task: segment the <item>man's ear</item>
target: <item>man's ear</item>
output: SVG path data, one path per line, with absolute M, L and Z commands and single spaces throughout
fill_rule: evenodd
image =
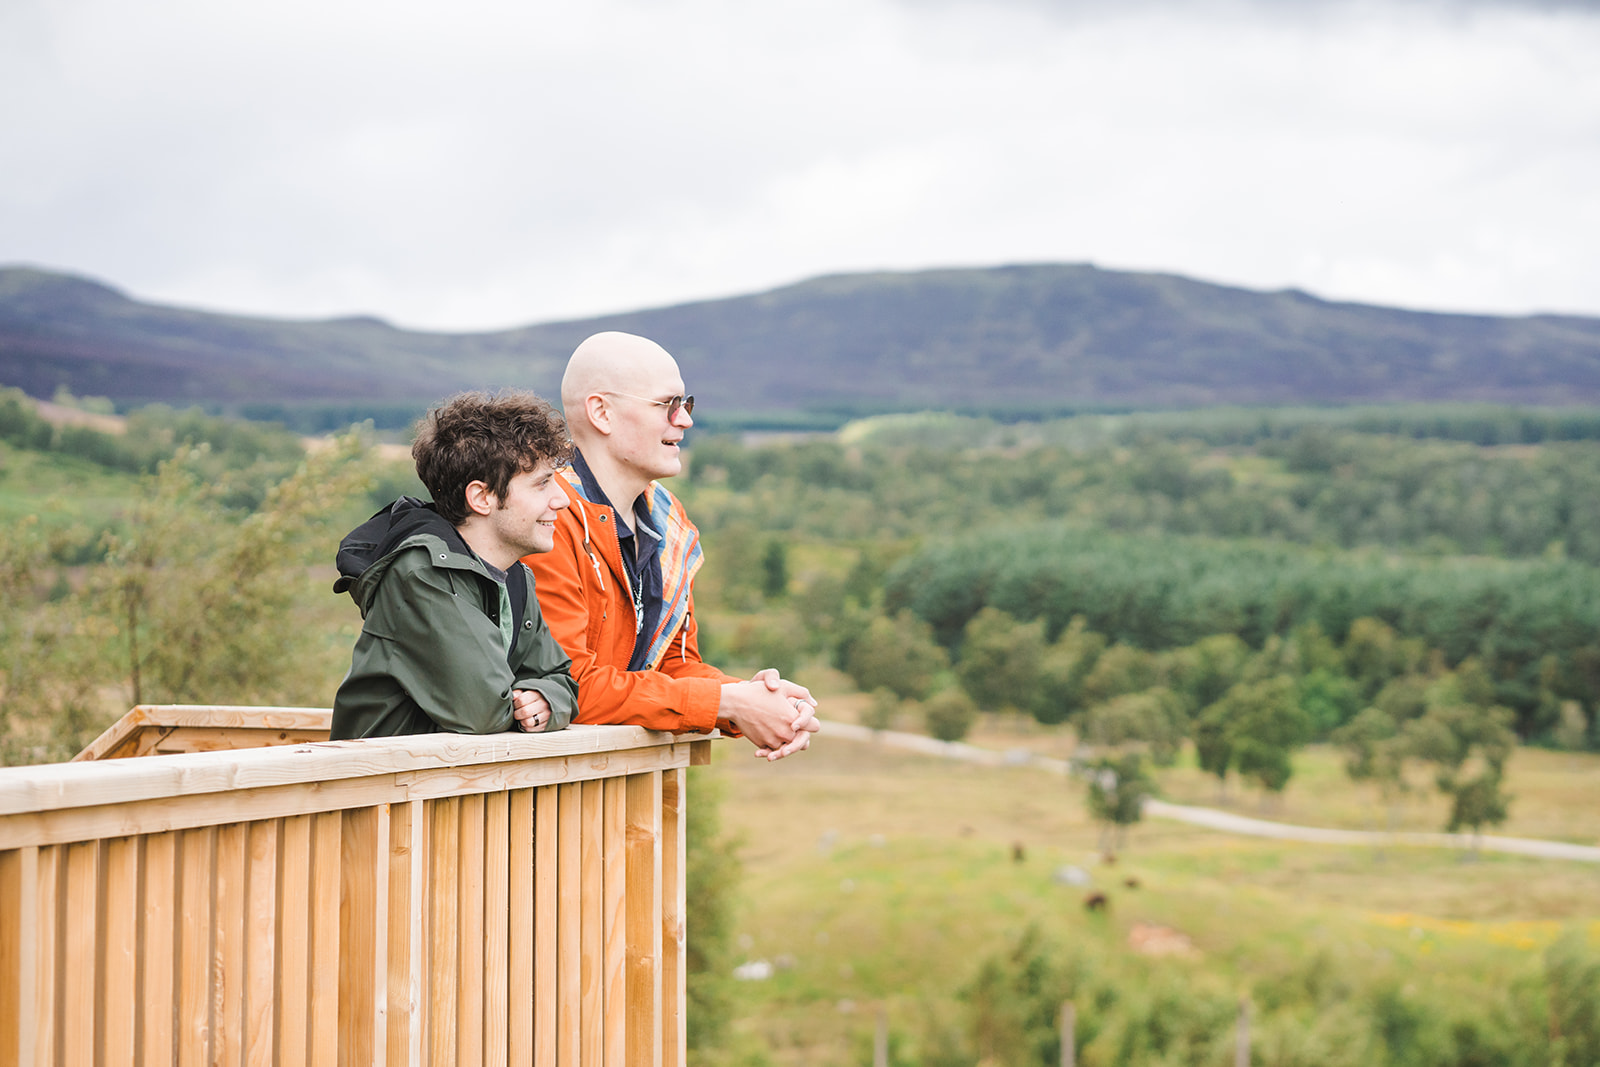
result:
M 497 497 L 486 483 L 480 480 L 474 480 L 465 487 L 465 501 L 469 515 L 473 514 L 486 516 L 492 513 L 498 502 Z
M 585 399 L 585 413 L 589 422 L 597 432 L 603 435 L 609 435 L 613 430 L 608 399 L 602 393 L 591 393 Z

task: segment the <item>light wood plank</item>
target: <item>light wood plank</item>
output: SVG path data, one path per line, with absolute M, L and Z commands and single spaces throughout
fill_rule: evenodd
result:
M 535 1067 L 555 1067 L 557 1059 L 559 1020 L 558 1007 L 561 1000 L 558 947 L 560 881 L 559 876 L 559 786 L 546 786 L 535 790 L 534 887 L 534 1019 Z
M 507 1061 L 508 1017 L 507 1011 L 508 975 L 509 886 L 508 882 L 509 818 L 509 797 L 505 792 L 484 796 L 482 871 L 482 965 L 479 972 L 482 1003 L 483 1062 L 494 1067 L 504 1067 Z
M 687 764 L 688 744 L 653 747 L 595 757 L 543 758 L 502 766 L 437 769 L 313 783 L 240 788 L 226 793 L 199 792 L 94 805 L 56 807 L 0 816 L 0 848 L 51 844 L 277 818 L 342 809 L 601 778 Z M 189 756 L 151 757 L 88 765 L 92 771 L 125 765 L 197 758 Z M 302 749 L 285 747 L 278 750 L 293 755 Z M 204 755 L 247 756 L 249 752 Z M 364 744 L 377 742 L 329 742 L 333 744 Z M 595 727 L 625 731 L 628 727 Z M 0 782 L 7 772 L 0 768 Z
M 662 772 L 631 775 L 626 780 L 627 897 L 626 902 L 628 1007 L 627 1064 L 642 1067 L 657 1067 L 661 1064 L 662 1000 L 661 962 L 662 942 L 661 904 L 662 898 Z
M 687 977 L 686 939 L 686 769 L 674 768 L 663 773 L 662 782 L 662 1061 L 665 1067 L 684 1067 L 686 1055 L 686 999 Z
M 332 1067 L 337 1063 L 339 1027 L 338 1005 L 339 979 L 341 851 L 342 847 L 342 812 L 334 811 L 312 816 L 312 857 L 310 1031 L 309 1061 L 316 1067 Z
M 0 1063 L 15 1063 L 20 1059 L 22 995 L 24 980 L 22 941 L 23 936 L 22 854 L 20 850 L 0 851 Z
M 581 784 L 582 822 L 581 862 L 582 866 L 581 924 L 581 1057 L 584 1064 L 593 1065 L 603 1064 L 605 1051 L 604 974 L 605 961 L 604 918 L 605 905 L 604 864 L 604 782 L 585 782 Z
M 246 1047 L 244 1060 L 249 1067 L 269 1067 L 277 1058 L 276 1040 L 278 1032 L 276 975 L 279 963 L 277 937 L 280 914 L 278 855 L 282 824 L 277 819 L 248 823 L 247 853 L 248 857 L 245 986 Z
M 179 1067 L 200 1067 L 210 1062 L 212 1046 L 211 987 L 214 919 L 213 893 L 216 827 L 185 831 L 180 837 L 178 855 L 180 906 L 179 946 L 177 975 L 179 1008 L 176 1038 Z
M 64 912 L 61 917 L 64 927 L 65 955 L 63 959 L 62 997 L 58 1010 L 62 1027 L 62 1053 L 67 1063 L 93 1064 L 96 1039 L 97 946 L 100 939 L 98 908 L 101 867 L 101 843 L 97 841 L 69 846 L 66 850 L 66 887 Z
M 247 926 L 248 894 L 247 851 L 248 823 L 231 823 L 218 828 L 216 836 L 214 948 L 211 980 L 214 1057 L 217 1062 L 235 1065 L 242 1062 L 246 1041 L 244 989 L 247 978 Z
M 102 905 L 104 935 L 103 958 L 103 981 L 100 1012 L 104 1025 L 96 1062 L 102 1067 L 119 1062 L 137 1049 L 136 1017 L 145 1007 L 139 994 L 138 977 L 141 840 L 135 838 L 118 838 L 107 842 L 105 848 Z
M 444 733 L 125 759 L 0 768 L 0 815 L 35 813 L 106 804 L 282 786 L 378 777 L 394 773 L 496 764 L 514 764 L 570 757 L 577 775 L 597 778 L 586 769 L 609 753 L 689 744 L 672 736 L 628 726 L 575 726 L 553 733 L 509 733 L 478 735 Z M 14 846 L 8 838 L 0 837 L 0 848 Z M 236 821 L 231 814 L 225 814 L 218 821 Z
M 507 1060 L 509 1064 L 526 1065 L 534 1063 L 534 957 L 536 909 L 534 844 L 535 836 L 535 790 L 527 789 L 508 793 L 508 890 L 506 911 L 508 919 L 507 944 Z
M 429 1059 L 430 1067 L 454 1067 L 457 1063 L 454 1021 L 458 1018 L 457 978 L 459 973 L 459 923 L 460 801 L 456 797 L 433 802 L 431 809 L 430 935 L 428 1008 L 431 1017 Z
M 558 926 L 555 971 L 557 978 L 557 1063 L 562 1067 L 581 1067 L 581 1010 L 582 907 L 583 882 L 581 861 L 583 824 L 580 783 L 560 785 L 558 807 Z
M 142 1064 L 171 1064 L 175 1056 L 177 997 L 176 968 L 179 945 L 178 898 L 178 835 L 168 832 L 142 838 L 143 864 L 138 913 L 140 917 L 138 967 L 138 987 L 144 1006 L 139 1021 L 137 1046 Z
M 284 820 L 282 824 L 279 892 L 282 920 L 279 927 L 277 953 L 281 963 L 278 975 L 278 995 L 274 1011 L 279 1027 L 278 1054 L 283 1065 L 307 1064 L 310 1053 L 309 1027 L 311 974 L 312 816 L 302 815 Z
M 63 848 L 52 847 L 25 852 L 23 873 L 25 894 L 31 891 L 31 901 L 24 895 L 25 915 L 32 915 L 34 934 L 24 948 L 26 954 L 31 953 L 33 980 L 27 992 L 31 993 L 31 1020 L 26 1020 L 21 1062 L 42 1065 L 57 1063 L 61 1058 L 62 1043 L 60 1002 L 61 958 L 64 948 L 61 942 L 65 889 L 66 862 Z
M 387 925 L 378 925 L 380 897 L 387 905 L 385 886 L 389 858 L 385 841 L 387 821 L 379 808 L 362 808 L 342 812 L 338 892 L 337 1031 L 339 1039 L 338 1059 L 343 1065 L 376 1063 L 378 1002 L 386 972 L 381 965 L 379 931 L 387 932 Z
M 481 1067 L 484 1047 L 484 911 L 485 799 L 481 794 L 461 797 L 460 852 L 457 888 L 459 933 L 458 937 L 457 1018 L 456 1037 L 458 1063 L 463 1067 Z
M 425 1011 L 423 1000 L 423 939 L 426 898 L 426 867 L 428 823 L 422 802 L 391 806 L 390 827 L 387 1049 L 390 1064 L 420 1064 L 422 1060 Z
M 629 1007 L 626 980 L 627 934 L 625 907 L 627 884 L 627 778 L 609 778 L 598 784 L 603 791 L 603 928 L 604 964 L 603 971 L 604 1063 L 609 1067 L 627 1067 L 626 1055 Z

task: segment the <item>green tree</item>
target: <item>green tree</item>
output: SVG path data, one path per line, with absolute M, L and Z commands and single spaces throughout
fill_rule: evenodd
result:
M 1106 857 L 1114 858 L 1124 843 L 1128 828 L 1141 820 L 1145 800 L 1154 793 L 1154 783 L 1144 766 L 1144 757 L 1139 753 L 1132 752 L 1114 756 L 1102 757 L 1086 764 L 1084 770 L 1087 781 L 1087 799 L 1090 813 L 1101 825 L 1101 850 Z
M 737 840 L 722 830 L 721 809 L 725 786 L 712 767 L 689 769 L 685 841 L 687 914 L 686 919 L 687 1020 L 688 1044 L 691 1050 L 706 1050 L 722 1044 L 736 1005 L 729 989 L 732 955 L 733 910 L 741 874 Z
M 1239 679 L 1250 657 L 1250 649 L 1237 635 L 1229 633 L 1208 636 L 1193 644 L 1174 650 L 1162 660 L 1162 671 L 1170 688 L 1185 698 L 1190 708 L 1196 710 L 1205 708 L 1216 702 Z
M 1453 800 L 1447 831 L 1471 828 L 1475 841 L 1484 825 L 1496 825 L 1505 820 L 1510 798 L 1502 792 L 1504 768 L 1514 750 L 1516 738 L 1511 726 L 1515 716 L 1508 708 L 1484 703 L 1493 696 L 1492 682 L 1476 660 L 1465 661 L 1458 670 L 1436 680 L 1428 689 L 1426 714 L 1405 724 L 1404 730 L 1409 752 L 1435 765 L 1437 788 Z
M 1309 738 L 1311 724 L 1295 698 L 1295 683 L 1291 677 L 1279 675 L 1262 681 L 1236 684 L 1214 707 L 1230 744 L 1233 764 L 1243 778 L 1253 781 L 1269 794 L 1281 793 L 1293 775 L 1291 753 Z
M 762 584 L 762 595 L 769 600 L 781 598 L 787 594 L 789 583 L 787 552 L 784 542 L 778 539 L 771 539 L 768 543 L 761 560 Z
M 1045 653 L 1044 624 L 1042 620 L 1024 624 L 993 608 L 985 608 L 966 625 L 956 668 L 957 679 L 979 708 L 992 711 L 1007 707 L 1023 709 L 1035 703 L 1041 664 Z
M 1090 705 L 1104 702 L 1123 694 L 1141 692 L 1156 685 L 1160 680 L 1155 657 L 1149 652 L 1129 644 L 1117 644 L 1105 651 L 1097 660 L 1083 681 L 1083 699 Z
M 0 765 L 57 761 L 70 758 L 110 720 L 95 691 L 106 676 L 102 648 L 113 632 L 108 623 L 86 610 L 85 599 L 63 584 L 64 595 L 52 596 L 52 588 L 62 581 L 61 568 L 52 561 L 51 539 L 41 529 L 36 516 L 0 526 Z
M 846 671 L 864 692 L 885 686 L 903 699 L 919 699 L 927 694 L 937 673 L 948 666 L 945 651 L 935 643 L 929 626 L 909 613 L 903 612 L 894 617 L 874 616 L 865 631 L 851 645 L 847 654 Z
M 328 678 L 307 666 L 316 661 L 315 636 L 295 620 L 296 595 L 304 588 L 310 551 L 326 559 L 332 548 L 321 536 L 337 509 L 360 490 L 367 474 L 353 459 L 362 453 L 361 441 L 351 435 L 334 448 L 309 457 L 298 471 L 269 490 L 260 509 L 241 517 L 220 504 L 229 483 L 203 481 L 196 468 L 207 449 L 181 449 L 151 477 L 120 532 L 107 535 L 107 557 L 93 584 L 100 604 L 117 626 L 118 673 L 126 680 L 134 702 L 226 703 L 326 701 Z
M 950 687 L 933 694 L 924 704 L 924 713 L 928 733 L 935 738 L 946 741 L 960 741 L 968 734 L 978 711 L 970 698 L 960 688 Z
M 1120 748 L 1133 744 L 1142 747 L 1157 766 L 1170 766 L 1175 762 L 1187 731 L 1187 720 L 1182 699 L 1166 687 L 1156 687 L 1140 693 L 1123 694 L 1089 710 L 1084 717 L 1082 731 L 1084 740 L 1093 745 Z
M 1345 750 L 1345 769 L 1352 781 L 1374 783 L 1385 806 L 1388 826 L 1392 829 L 1398 803 L 1408 789 L 1404 776 L 1404 763 L 1408 753 L 1407 743 L 1393 717 L 1378 707 L 1367 707 L 1331 735 L 1331 740 Z
M 1087 629 L 1082 615 L 1074 617 L 1062 633 L 1045 651 L 1039 663 L 1038 679 L 1030 709 L 1036 720 L 1045 724 L 1060 723 L 1082 707 L 1084 682 L 1106 647 L 1105 637 Z

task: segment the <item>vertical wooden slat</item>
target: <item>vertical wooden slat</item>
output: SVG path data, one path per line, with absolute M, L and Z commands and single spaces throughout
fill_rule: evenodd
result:
M 603 984 L 605 959 L 604 922 L 604 781 L 593 780 L 582 782 L 582 805 L 581 990 L 582 1062 L 586 1065 L 598 1065 L 604 1062 L 604 1013 Z
M 275 1015 L 279 1026 L 278 1053 L 281 1064 L 306 1064 L 309 1053 L 309 1023 L 311 969 L 312 815 L 284 818 L 282 829 L 278 896 L 282 915 L 277 946 L 280 964 Z
M 422 1006 L 420 989 L 423 881 L 419 871 L 426 851 L 423 843 L 426 826 L 421 801 L 393 805 L 390 816 L 388 936 L 387 957 L 387 1062 L 404 1064 L 421 1063 Z
M 19 1060 L 21 1037 L 21 993 L 24 982 L 22 966 L 23 913 L 22 888 L 22 859 L 20 849 L 0 850 L 0 1063 L 15 1063 Z
M 535 873 L 534 846 L 535 820 L 534 789 L 521 789 L 508 793 L 508 847 L 507 851 L 508 889 L 506 906 L 507 920 L 507 1063 L 527 1066 L 534 1061 L 534 987 Z
M 61 1052 L 58 1005 L 60 998 L 59 933 L 64 890 L 65 861 L 61 845 L 24 849 L 22 867 L 24 922 L 31 923 L 31 930 L 26 930 L 23 951 L 25 973 L 31 971 L 33 979 L 24 987 L 22 1051 L 18 1062 L 44 1065 L 57 1063 Z
M 662 895 L 661 771 L 630 775 L 626 780 L 627 896 L 626 900 L 628 1009 L 628 1026 L 626 1060 L 630 1067 L 658 1067 L 661 1063 L 662 992 L 661 969 L 662 925 L 660 920 Z
M 63 998 L 58 1010 L 62 1023 L 62 1052 L 66 1063 L 93 1064 L 96 1039 L 95 996 L 97 981 L 98 906 L 101 843 L 97 840 L 66 846 L 66 891 L 63 921 L 65 942 Z
M 554 969 L 557 976 L 557 1063 L 562 1067 L 579 1067 L 581 1052 L 580 1002 L 582 989 L 580 960 L 582 955 L 581 931 L 583 882 L 581 865 L 583 824 L 581 802 L 581 783 L 564 783 L 559 786 L 558 817 L 558 870 L 557 951 Z
M 561 883 L 559 877 L 559 806 L 560 786 L 550 785 L 537 788 L 535 801 L 534 876 L 534 1034 L 536 1067 L 555 1067 L 557 1060 L 559 1020 L 558 1007 L 561 999 L 558 961 L 559 899 Z
M 213 936 L 213 870 L 215 858 L 216 827 L 207 827 L 181 832 L 178 855 L 180 906 L 178 968 L 179 1028 L 176 1034 L 179 1067 L 201 1067 L 211 1060 L 211 991 Z
M 663 771 L 662 792 L 662 1059 L 664 1067 L 683 1067 L 686 1051 L 686 838 L 685 825 L 686 803 L 686 772 L 683 767 Z
M 260 820 L 249 824 L 247 846 L 248 861 L 245 995 L 246 1001 L 246 1064 L 250 1067 L 265 1067 L 276 1062 L 278 1025 L 276 1011 L 277 931 L 280 908 L 278 893 L 278 854 L 281 820 Z
M 446 798 L 432 802 L 431 818 L 430 927 L 428 1006 L 431 1017 L 429 1055 L 430 1067 L 453 1067 L 457 1063 L 455 1033 L 457 1015 L 459 850 L 460 844 L 460 803 L 458 798 Z
M 627 928 L 625 920 L 625 904 L 627 884 L 627 780 L 622 777 L 611 777 L 599 783 L 603 789 L 603 930 L 604 960 L 602 977 L 605 1027 L 603 1061 L 609 1067 L 627 1067 L 626 1056 L 629 1009 L 626 980 Z
M 104 941 L 103 963 L 104 971 L 100 1010 L 104 1021 L 103 1032 L 95 1063 L 103 1067 L 125 1062 L 137 1047 L 136 1017 L 145 1007 L 138 988 L 141 841 L 135 837 L 119 837 L 106 842 L 102 902 Z
M 178 944 L 178 834 L 173 831 L 147 835 L 143 840 L 143 872 L 138 913 L 140 917 L 138 965 L 138 987 L 143 1007 L 137 1025 L 140 1062 L 146 1065 L 171 1065 L 175 1055 L 176 996 L 175 969 Z
M 483 1062 L 494 1067 L 504 1067 L 507 1061 L 508 900 L 508 850 L 510 846 L 508 824 L 508 798 L 504 790 L 484 796 L 481 906 L 483 931 L 481 976 L 482 1002 Z
M 457 1056 L 460 1067 L 480 1067 L 483 1058 L 484 1024 L 484 829 L 485 798 L 480 793 L 461 797 L 460 860 L 457 873 L 458 914 L 459 920 L 457 996 Z
M 312 821 L 311 984 L 309 1060 L 316 1067 L 333 1067 L 338 1057 L 338 1006 L 339 980 L 341 851 L 342 847 L 342 811 L 316 813 Z
M 387 975 L 380 943 L 380 930 L 386 939 L 387 925 L 380 915 L 380 907 L 387 908 L 388 849 L 386 839 L 389 819 L 379 806 L 346 810 L 342 817 L 340 842 L 337 1031 L 339 1039 L 338 1059 L 341 1064 L 367 1066 L 378 1062 L 380 1004 L 384 1003 L 384 987 Z
M 215 934 L 212 981 L 212 1004 L 214 1061 L 236 1066 L 242 1062 L 245 1044 L 246 916 L 248 901 L 247 861 L 247 823 L 231 823 L 218 828 L 216 839 L 215 886 Z

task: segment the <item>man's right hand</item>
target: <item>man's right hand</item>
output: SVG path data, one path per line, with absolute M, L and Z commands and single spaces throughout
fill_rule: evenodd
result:
M 804 718 L 793 699 L 772 689 L 762 679 L 722 684 L 718 719 L 726 719 L 759 749 L 771 752 L 782 751 L 796 739 L 796 718 Z

